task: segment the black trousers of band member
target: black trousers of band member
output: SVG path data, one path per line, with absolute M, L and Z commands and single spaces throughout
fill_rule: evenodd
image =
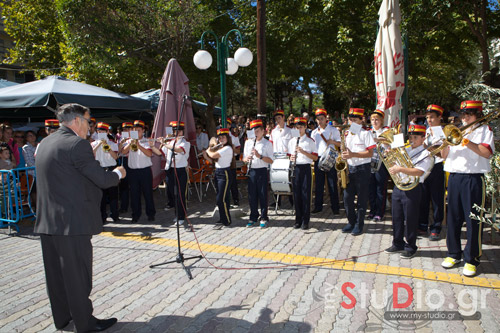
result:
M 361 230 L 364 226 L 364 221 L 369 193 L 369 188 L 367 185 L 369 184 L 371 172 L 370 169 L 370 162 L 359 166 L 349 166 L 349 182 L 346 189 L 344 189 L 344 204 L 349 224 L 353 226 L 357 224 Z M 356 194 L 357 196 L 357 212 L 354 202 Z
M 424 182 L 423 186 L 421 204 L 420 208 L 419 229 L 423 231 L 427 231 L 429 227 L 429 222 L 428 218 L 429 216 L 430 202 L 432 202 L 433 212 L 433 222 L 430 228 L 430 233 L 440 233 L 444 216 L 445 177 L 445 174 L 443 168 L 443 163 L 436 163 L 431 172 Z
M 485 187 L 483 174 L 465 174 L 451 173 L 448 180 L 448 187 L 447 240 L 448 256 L 458 260 L 461 259 L 462 253 L 460 237 L 464 220 L 466 224 L 467 242 L 463 252 L 464 262 L 478 266 L 482 252 L 482 234 L 483 226 L 481 222 L 470 218 L 471 211 L 478 216 L 482 216 L 482 213 L 472 208 L 475 203 L 480 207 L 484 207 L 485 199 Z
M 126 173 L 127 173 L 126 177 L 120 180 L 119 186 L 120 204 L 120 210 L 122 210 L 127 211 L 129 206 L 130 191 L 129 186 L 129 172 L 130 168 L 128 166 L 128 157 L 122 157 L 120 158 L 121 162 L 120 165 L 121 165 L 126 169 Z
M 375 216 L 384 217 L 385 213 L 387 190 L 387 182 L 389 174 L 384 164 L 382 164 L 377 172 L 371 173 L 370 180 L 369 200 L 370 206 L 370 214 Z
M 295 175 L 292 182 L 294 199 L 295 209 L 295 224 L 302 226 L 308 226 L 310 219 L 310 214 L 312 190 L 312 173 L 310 164 L 297 164 L 294 171 Z
M 418 229 L 420 202 L 422 191 L 422 184 L 418 184 L 413 190 L 403 191 L 394 186 L 392 197 L 392 214 L 393 236 L 393 245 L 398 248 L 413 252 L 418 248 L 416 244 Z M 406 243 L 404 240 L 406 237 Z
M 119 215 L 118 210 L 118 186 L 114 186 L 106 189 L 102 189 L 103 193 L 100 206 L 101 214 L 104 224 L 108 216 L 106 208 L 108 202 L 109 203 L 111 216 L 112 219 L 118 219 Z M 114 169 L 114 167 L 106 167 L 103 169 L 110 171 Z
M 150 218 L 154 218 L 156 213 L 153 196 L 152 183 L 152 171 L 150 166 L 145 168 L 137 169 L 131 169 L 128 171 L 131 196 L 132 218 L 138 220 L 142 213 L 141 194 L 144 196 L 146 209 L 146 215 Z
M 72 319 L 78 332 L 82 332 L 86 331 L 96 323 L 95 319 L 92 315 L 93 311 L 92 303 L 89 297 L 92 289 L 92 251 L 91 235 L 85 235 L 72 236 L 62 235 L 48 235 L 42 234 L 40 238 L 46 278 L 47 290 L 51 306 L 54 323 L 57 328 L 61 329 Z
M 220 218 L 220 222 L 225 225 L 231 225 L 230 206 L 230 195 L 229 195 L 231 184 L 230 168 L 220 168 L 215 170 L 215 175 L 217 194 L 217 204 L 219 211 Z
M 260 203 L 261 210 L 260 219 L 268 222 L 268 194 L 267 187 L 269 182 L 268 179 L 268 171 L 266 167 L 262 168 L 251 169 L 249 173 L 248 186 L 248 191 L 250 210 L 250 221 L 257 222 L 259 217 L 258 207 Z
M 337 184 L 337 173 L 334 167 L 328 172 L 322 171 L 318 166 L 319 162 L 317 160 L 314 164 L 315 180 L 315 191 L 314 210 L 322 210 L 324 192 L 325 178 L 326 176 L 328 190 L 330 198 L 330 205 L 333 212 L 337 212 L 339 209 L 339 198 Z
M 186 206 L 187 176 L 186 167 L 179 168 L 175 168 L 171 167 L 166 171 L 167 191 L 168 202 L 168 206 L 174 206 L 177 201 L 177 213 L 179 220 L 185 220 L 185 210 L 187 210 Z M 175 187 L 177 187 L 177 193 L 179 196 L 179 200 L 176 200 L 174 193 L 175 191 Z M 179 185 L 177 179 L 178 177 Z
M 239 203 L 239 197 L 237 179 L 237 170 L 235 169 L 230 169 L 231 186 L 230 188 L 231 192 L 231 196 L 235 205 L 238 205 Z

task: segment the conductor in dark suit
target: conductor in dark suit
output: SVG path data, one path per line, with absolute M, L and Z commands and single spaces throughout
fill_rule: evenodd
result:
M 102 232 L 102 222 L 100 208 L 102 189 L 118 185 L 120 179 L 126 176 L 124 167 L 118 167 L 112 171 L 105 171 L 95 159 L 90 144 L 86 139 L 89 130 L 90 118 L 89 109 L 78 104 L 66 104 L 58 107 L 57 114 L 61 126 L 57 131 L 43 140 L 36 153 L 37 191 L 37 219 L 34 232 L 40 235 L 46 277 L 47 289 L 51 305 L 54 322 L 57 329 L 63 329 L 72 319 L 77 332 L 105 330 L 117 322 L 116 318 L 100 320 L 94 317 L 92 303 L 89 298 L 92 288 L 92 249 L 91 237 Z

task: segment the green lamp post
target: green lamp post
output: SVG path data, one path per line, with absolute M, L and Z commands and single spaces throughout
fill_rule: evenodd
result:
M 220 73 L 221 95 L 221 108 L 222 126 L 226 127 L 227 104 L 226 103 L 226 75 L 232 75 L 236 73 L 239 67 L 245 67 L 251 64 L 253 57 L 252 53 L 248 48 L 240 47 L 235 53 L 234 58 L 228 57 L 229 53 L 228 43 L 228 37 L 232 32 L 236 33 L 239 38 L 240 45 L 243 46 L 241 33 L 236 28 L 228 32 L 220 41 L 216 34 L 212 31 L 205 31 L 201 37 L 201 49 L 194 54 L 193 61 L 197 68 L 203 70 L 208 69 L 212 63 L 212 57 L 210 53 L 204 49 L 204 39 L 207 34 L 211 34 L 216 39 L 217 55 L 217 69 Z

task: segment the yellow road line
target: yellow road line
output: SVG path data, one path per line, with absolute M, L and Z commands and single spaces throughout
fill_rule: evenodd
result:
M 239 256 L 263 259 L 275 262 L 278 264 L 298 264 L 311 265 L 351 271 L 365 272 L 406 277 L 410 278 L 463 285 L 467 286 L 484 287 L 495 289 L 500 289 L 500 280 L 496 279 L 476 277 L 470 278 L 453 273 L 426 271 L 421 269 L 391 266 L 372 263 L 365 263 L 291 254 L 266 251 L 214 244 L 199 243 L 203 253 L 217 253 L 235 255 Z M 124 233 L 112 232 L 104 232 L 99 235 L 120 239 L 125 239 L 137 242 L 150 243 L 171 247 L 177 247 L 177 240 L 173 239 L 145 236 Z M 187 249 L 198 250 L 198 244 L 194 241 L 181 241 L 181 247 Z

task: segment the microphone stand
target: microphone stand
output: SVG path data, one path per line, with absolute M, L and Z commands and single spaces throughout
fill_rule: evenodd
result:
M 172 166 L 172 160 L 173 162 L 174 172 L 175 178 L 174 195 L 176 199 L 175 208 L 176 223 L 177 235 L 177 246 L 178 252 L 175 260 L 168 261 L 161 263 L 148 266 L 152 268 L 172 263 L 180 263 L 185 271 L 189 279 L 194 279 L 189 269 L 185 266 L 184 261 L 194 259 L 199 259 L 203 258 L 201 255 L 190 257 L 185 258 L 181 251 L 180 234 L 180 228 L 178 206 L 179 200 L 178 190 L 180 186 L 180 182 L 177 175 L 175 157 L 175 147 L 179 133 L 178 130 L 171 150 L 171 158 L 169 164 L 169 171 Z M 177 123 L 179 127 L 179 125 L 183 115 L 185 104 L 186 99 L 189 99 L 189 96 L 184 95 L 182 100 L 181 109 L 180 115 L 178 116 Z M 186 202 L 182 202 L 182 209 L 185 209 Z

